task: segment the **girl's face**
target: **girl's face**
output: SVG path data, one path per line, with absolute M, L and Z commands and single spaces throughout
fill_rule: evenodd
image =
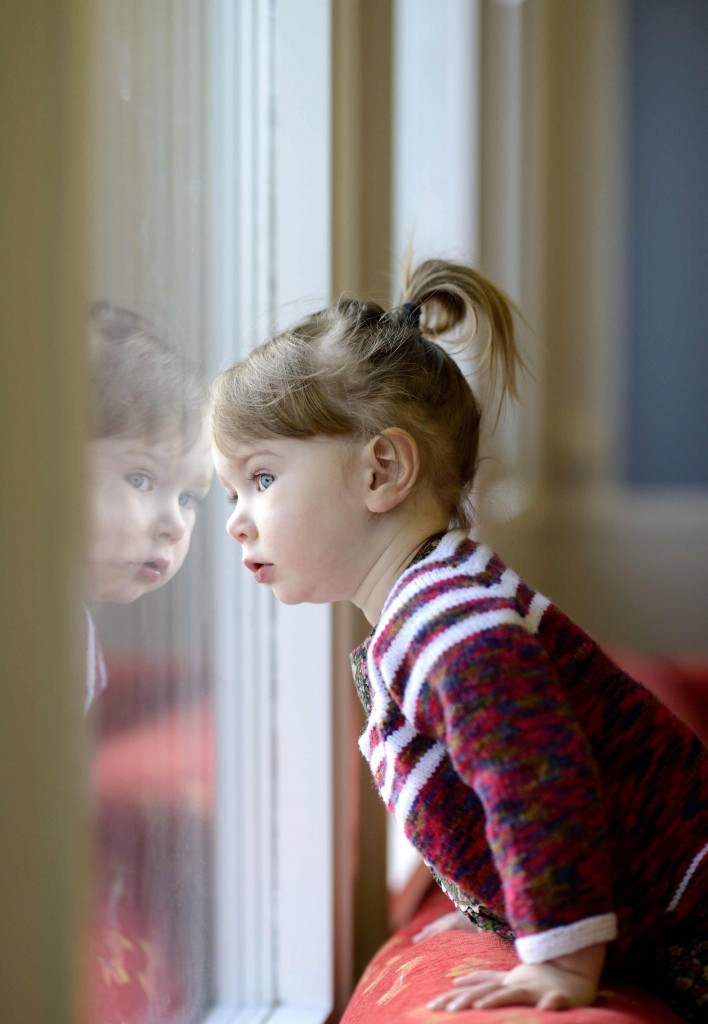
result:
M 239 444 L 228 458 L 214 446 L 213 453 L 217 474 L 235 507 L 227 523 L 227 533 L 242 545 L 243 563 L 260 583 L 270 586 L 278 599 L 286 604 L 317 603 L 352 599 L 371 565 L 370 537 L 371 515 L 357 485 L 356 452 L 351 443 L 329 438 L 300 439 L 277 439 Z
M 131 603 L 144 594 L 158 589 L 170 580 L 182 565 L 188 550 L 198 506 L 208 491 L 212 474 L 208 433 L 205 426 L 198 441 L 188 452 L 179 453 L 177 441 L 172 439 L 151 443 L 121 436 L 91 441 L 89 445 L 89 480 L 90 510 L 87 561 L 90 600 Z

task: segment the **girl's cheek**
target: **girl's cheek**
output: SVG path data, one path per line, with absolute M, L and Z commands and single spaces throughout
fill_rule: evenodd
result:
M 172 575 L 173 577 L 182 566 L 185 560 L 189 550 L 191 539 L 191 528 L 188 528 L 184 536 L 179 543 L 173 559 L 172 567 L 173 569 Z
M 191 521 L 188 521 L 185 525 L 185 533 L 180 545 L 184 550 L 183 558 L 185 557 L 189 549 L 194 528 L 195 522 L 194 516 L 191 516 Z

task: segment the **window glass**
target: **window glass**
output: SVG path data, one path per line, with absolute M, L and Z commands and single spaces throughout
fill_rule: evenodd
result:
M 210 84 L 208 59 L 211 5 L 205 0 L 140 3 L 127 0 L 100 0 L 95 7 L 92 112 L 91 306 L 87 319 L 91 389 L 88 449 L 88 529 L 86 559 L 86 722 L 92 736 L 90 774 L 93 814 L 94 885 L 86 983 L 91 989 L 92 1020 L 101 1024 L 203 1020 L 214 999 L 214 852 L 215 762 L 212 658 L 213 624 L 209 495 L 212 462 L 204 424 L 206 376 L 210 368 Z

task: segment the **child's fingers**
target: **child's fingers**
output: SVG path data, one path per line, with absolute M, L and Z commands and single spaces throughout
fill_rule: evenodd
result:
M 537 984 L 513 983 L 509 976 L 509 972 L 485 970 L 461 976 L 453 981 L 455 988 L 463 988 L 468 998 L 465 1005 L 481 1009 L 490 1009 L 514 1005 L 528 1005 L 552 1011 L 566 1009 L 577 1003 L 559 988 L 549 987 L 544 990 Z
M 428 1008 L 432 1010 L 444 1010 L 450 1012 L 472 1007 L 478 1008 L 485 1004 L 485 998 L 492 995 L 498 991 L 498 982 L 494 980 L 487 981 L 446 992 L 436 998 L 427 1004 Z
M 458 1010 L 467 1008 L 473 1005 L 473 997 L 468 990 L 461 991 L 446 992 L 432 1000 L 427 1004 L 427 1008 L 434 1011 L 441 1011 L 452 1012 Z
M 538 992 L 523 986 L 503 986 L 498 979 L 491 979 L 485 982 L 466 986 L 443 994 L 427 1004 L 429 1009 L 438 1011 L 455 1012 L 466 1008 L 485 1009 L 494 1009 L 509 1006 L 530 1006 L 551 1011 L 558 1011 L 566 1009 L 571 1005 L 568 999 L 560 992 L 549 992 L 540 997 Z
M 505 976 L 507 972 L 490 970 L 479 970 L 457 977 L 453 982 L 453 986 L 468 986 L 473 985 L 479 982 L 494 981 L 501 984 L 501 979 Z
M 563 1010 L 571 1007 L 571 1003 L 566 996 L 559 992 L 549 992 L 541 998 L 537 1004 L 537 1008 L 541 1009 L 556 1010 Z
M 483 995 L 478 995 L 473 1004 L 476 1009 L 492 1009 L 515 1005 L 525 1005 L 552 1011 L 563 1010 L 569 1008 L 571 1004 L 567 998 L 560 992 L 552 991 L 540 996 L 538 992 L 524 987 L 501 986 Z

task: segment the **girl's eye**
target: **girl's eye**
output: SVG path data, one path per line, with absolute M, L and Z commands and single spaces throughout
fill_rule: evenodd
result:
M 238 496 L 235 494 L 228 495 L 227 493 L 227 502 L 232 505 L 234 506 L 236 505 L 238 500 Z
M 274 481 L 275 478 L 273 474 L 262 472 L 254 474 L 254 480 L 256 481 L 258 490 L 263 491 L 269 488 Z
M 146 492 L 152 489 L 152 479 L 148 474 L 141 472 L 135 472 L 126 476 L 126 481 L 135 489 L 142 492 Z
M 196 508 L 200 500 L 196 494 L 187 492 L 179 495 L 178 503 L 181 508 L 188 510 L 192 510 Z

